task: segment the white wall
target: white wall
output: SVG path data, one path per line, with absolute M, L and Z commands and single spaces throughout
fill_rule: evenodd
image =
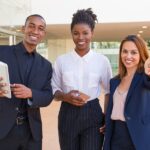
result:
M 56 24 L 69 23 L 71 22 L 72 14 L 78 9 L 85 9 L 89 7 L 91 7 L 97 15 L 98 17 L 99 22 L 128 22 L 133 21 L 131 22 L 140 21 L 149 21 L 150 19 L 150 0 L 128 0 L 124 1 L 120 0 L 31 0 L 32 2 L 32 12 L 37 12 L 43 15 L 46 19 L 48 24 Z
M 53 40 L 48 40 L 48 59 L 53 63 L 59 55 L 61 55 L 73 49 L 74 48 L 74 44 L 72 40 L 73 39 L 55 39 Z
M 24 24 L 25 19 L 31 12 L 31 0 L 0 0 L 0 26 L 12 26 L 12 27 L 16 25 Z

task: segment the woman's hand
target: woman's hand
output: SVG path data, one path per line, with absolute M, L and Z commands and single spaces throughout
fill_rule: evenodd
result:
M 73 90 L 69 92 L 70 93 L 65 94 L 63 99 L 65 99 L 63 100 L 73 105 L 78 106 L 83 106 L 86 102 L 86 100 L 81 97 L 80 96 L 80 92 L 76 90 Z
M 144 66 L 144 70 L 146 75 L 150 76 L 150 56 L 145 62 Z
M 100 131 L 100 133 L 104 134 L 105 132 L 105 126 L 106 128 L 105 124 L 99 129 Z

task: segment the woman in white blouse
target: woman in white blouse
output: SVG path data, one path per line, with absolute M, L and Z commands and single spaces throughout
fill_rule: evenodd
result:
M 68 53 L 58 57 L 54 65 L 54 70 L 52 82 L 53 90 L 56 99 L 62 101 L 58 120 L 59 138 L 61 150 L 100 150 L 102 146 L 103 142 L 103 134 L 99 132 L 99 128 L 103 127 L 103 117 L 102 110 L 100 106 L 98 98 L 100 94 L 101 90 L 100 86 L 102 83 L 106 97 L 107 99 L 109 92 L 109 82 L 112 74 L 110 64 L 108 60 L 105 56 L 95 52 L 90 49 L 90 43 L 92 39 L 94 31 L 96 20 L 97 22 L 97 17 L 90 8 L 88 9 L 82 9 L 77 11 L 73 16 L 71 26 L 71 32 L 72 36 L 75 46 L 72 51 Z

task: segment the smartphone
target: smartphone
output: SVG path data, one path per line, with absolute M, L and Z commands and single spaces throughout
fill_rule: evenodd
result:
M 80 95 L 78 96 L 80 97 L 84 100 L 87 101 L 90 97 L 90 96 L 82 92 L 79 92 Z

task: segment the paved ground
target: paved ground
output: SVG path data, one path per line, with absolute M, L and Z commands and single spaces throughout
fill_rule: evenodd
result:
M 44 108 L 41 109 L 42 118 L 43 122 L 43 150 L 60 150 L 59 145 L 58 139 L 57 124 L 58 113 L 60 105 L 60 102 L 53 101 L 48 107 Z

